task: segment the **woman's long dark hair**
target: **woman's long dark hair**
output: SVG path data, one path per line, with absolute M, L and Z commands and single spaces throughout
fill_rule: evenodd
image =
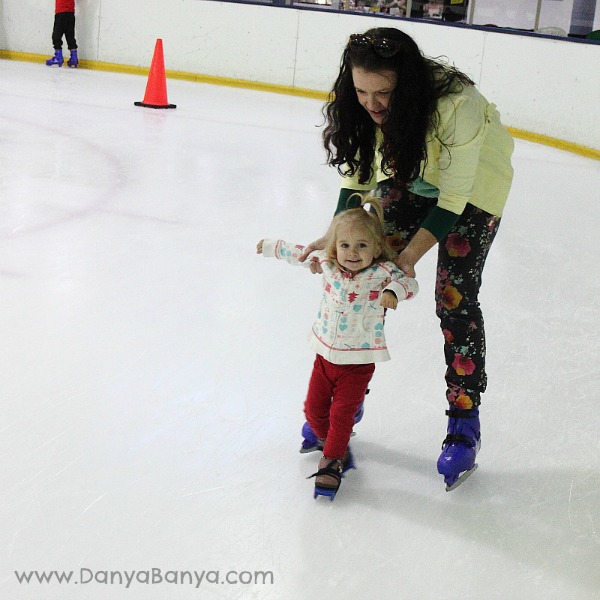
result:
M 358 172 L 360 183 L 366 183 L 372 178 L 375 147 L 376 125 L 365 109 L 359 104 L 352 77 L 352 67 L 360 68 L 368 72 L 394 71 L 398 79 L 391 96 L 387 118 L 381 127 L 384 139 L 382 147 L 382 168 L 402 186 L 406 185 L 419 175 L 421 161 L 427 161 L 426 144 L 428 133 L 433 132 L 438 124 L 437 101 L 447 94 L 460 91 L 464 85 L 475 85 L 466 75 L 449 66 L 423 56 L 419 48 L 412 38 L 395 28 L 374 28 L 363 34 L 372 39 L 384 38 L 397 44 L 399 49 L 392 57 L 384 58 L 378 55 L 372 46 L 359 47 L 349 44 L 342 55 L 340 71 L 323 112 L 327 123 L 323 135 L 328 164 L 336 166 L 340 174 L 353 176 Z

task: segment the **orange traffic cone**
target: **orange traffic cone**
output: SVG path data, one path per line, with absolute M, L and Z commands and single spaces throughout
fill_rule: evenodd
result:
M 162 39 L 157 39 L 149 74 L 144 98 L 143 102 L 133 102 L 137 106 L 141 106 L 153 108 L 176 108 L 176 105 L 168 103 L 167 96 L 166 82 L 163 51 L 162 43 Z

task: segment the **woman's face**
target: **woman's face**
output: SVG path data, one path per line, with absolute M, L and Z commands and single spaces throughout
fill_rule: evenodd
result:
M 397 76 L 395 72 L 386 70 L 384 71 L 368 71 L 355 66 L 352 70 L 352 74 L 354 85 L 359 103 L 365 108 L 373 120 L 379 125 L 383 123 L 387 117 L 391 96 L 397 81 Z

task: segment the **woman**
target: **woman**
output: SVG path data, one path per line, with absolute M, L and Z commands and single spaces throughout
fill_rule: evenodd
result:
M 424 56 L 412 38 L 395 28 L 377 28 L 351 36 L 342 56 L 340 71 L 325 109 L 326 125 L 323 136 L 329 164 L 335 166 L 344 178 L 336 213 L 355 206 L 350 196 L 356 191 L 375 190 L 384 207 L 386 231 L 391 246 L 399 253 L 395 261 L 408 277 L 415 277 L 415 265 L 433 246 L 438 245 L 436 308 L 443 333 L 449 422 L 437 470 L 444 475 L 447 489 L 454 489 L 476 468 L 475 457 L 480 445 L 479 404 L 486 387 L 484 323 L 478 300 L 485 259 L 496 234 L 512 180 L 513 140 L 500 122 L 498 110 L 483 97 L 466 75 L 447 65 Z M 303 260 L 314 250 L 324 248 L 326 236 L 307 246 Z

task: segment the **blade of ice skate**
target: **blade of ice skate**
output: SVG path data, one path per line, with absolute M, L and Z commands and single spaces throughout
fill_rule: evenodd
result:
M 454 490 L 460 485 L 478 468 L 478 464 L 475 464 L 470 470 L 466 471 L 450 486 L 446 485 L 446 491 L 449 492 Z

